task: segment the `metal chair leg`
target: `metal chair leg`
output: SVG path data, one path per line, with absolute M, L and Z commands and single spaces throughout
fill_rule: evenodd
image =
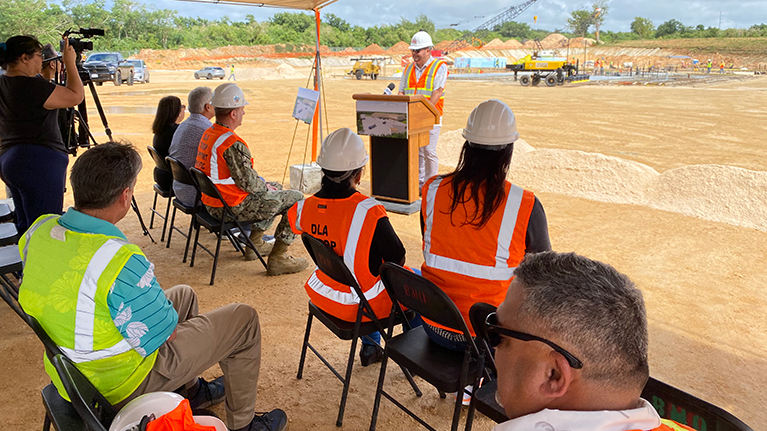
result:
M 384 355 L 382 359 L 381 365 L 374 403 L 373 411 L 370 424 L 369 431 L 375 431 L 376 428 L 377 418 L 379 411 L 381 398 L 383 391 L 383 385 L 385 378 L 386 370 L 388 359 L 388 353 L 384 350 Z
M 199 234 L 201 229 L 201 225 L 199 223 L 195 222 L 195 228 L 196 230 L 194 244 L 192 250 L 192 254 L 191 258 L 190 267 L 193 267 L 195 259 L 197 247 L 198 247 L 198 242 Z
M 192 232 L 196 223 L 196 215 L 192 214 L 186 241 L 184 257 L 183 258 L 182 263 L 186 263 L 188 255 L 190 243 L 191 242 Z
M 150 220 L 149 229 L 152 229 L 153 227 L 153 222 L 155 214 L 157 199 L 158 196 L 157 192 L 155 192 L 154 197 L 154 199 L 151 212 Z
M 161 237 L 161 242 L 163 242 L 167 227 L 169 215 L 171 204 L 172 197 L 173 196 L 169 197 L 167 203 L 166 210 Z
M 359 337 L 358 334 L 358 329 L 353 338 L 346 370 L 344 381 L 344 385 L 336 424 L 337 428 L 342 426 L 345 407 L 347 400 L 354 362 L 354 358 L 356 350 L 357 341 Z M 359 327 L 359 321 L 357 325 Z
M 303 345 L 302 348 L 297 376 L 297 379 L 302 379 L 303 370 L 305 362 L 308 344 L 309 344 L 309 338 L 313 319 L 313 315 L 310 311 L 308 318 Z
M 176 211 L 177 213 L 177 209 L 174 205 L 171 218 L 170 225 L 170 231 L 168 232 L 168 236 L 166 244 L 166 248 L 169 248 L 171 243 L 171 239 L 174 226 Z
M 214 256 L 213 266 L 211 276 L 210 285 L 212 286 L 214 283 L 218 259 L 219 258 L 220 248 L 223 234 L 223 222 L 222 224 L 222 228 L 218 235 L 217 242 L 216 250 Z

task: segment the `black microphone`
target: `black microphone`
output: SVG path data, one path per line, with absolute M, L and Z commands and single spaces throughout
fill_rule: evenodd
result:
M 383 94 L 386 95 L 391 95 L 395 87 L 395 85 L 394 83 L 390 83 L 386 89 L 385 89 Z

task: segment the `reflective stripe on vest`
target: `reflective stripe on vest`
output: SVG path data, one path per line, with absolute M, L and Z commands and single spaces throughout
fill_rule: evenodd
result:
M 93 350 L 94 339 L 95 299 L 99 278 L 119 250 L 128 243 L 122 240 L 112 238 L 106 241 L 97 251 L 89 262 L 80 285 L 77 302 L 74 333 L 74 350 L 62 348 L 65 354 L 75 363 L 86 362 L 111 357 L 128 351 L 132 348 L 125 338 L 111 347 L 97 351 Z
M 497 248 L 495 258 L 495 266 L 480 265 L 451 258 L 431 253 L 431 238 L 433 225 L 434 209 L 437 191 L 443 178 L 438 176 L 429 186 L 426 196 L 426 207 L 424 241 L 424 248 L 423 253 L 426 266 L 453 273 L 465 275 L 481 279 L 498 281 L 512 279 L 516 267 L 509 267 L 507 263 L 510 256 L 511 243 L 524 190 L 512 184 L 509 191 L 497 240 Z
M 226 142 L 226 140 L 233 136 L 233 132 L 230 131 L 223 134 L 216 140 L 212 148 L 210 163 L 210 174 L 209 176 L 214 184 L 221 185 L 234 185 L 235 183 L 232 177 L 230 176 L 226 178 L 219 178 L 218 159 L 218 148 Z
M 359 286 L 363 289 L 366 298 L 369 302 L 386 289 L 380 279 L 366 291 L 363 286 L 355 273 L 355 265 L 358 242 L 369 210 L 381 204 L 373 198 L 367 198 L 357 203 L 347 235 L 343 258 L 344 262 Z M 316 293 L 337 303 L 344 305 L 356 305 L 361 301 L 353 288 L 348 292 L 341 292 L 325 283 L 317 276 L 318 268 L 316 268 L 307 283 Z M 296 210 L 295 229 L 302 230 L 300 223 L 305 200 L 296 203 Z
M 441 60 L 435 60 L 422 72 L 421 78 L 426 73 L 426 80 L 423 87 L 418 86 L 420 79 L 416 79 L 416 67 L 415 62 L 411 63 L 406 70 L 405 76 L 407 76 L 406 85 L 404 92 L 407 95 L 418 94 L 422 94 L 430 97 L 434 89 L 433 85 L 437 70 L 445 63 Z M 415 84 L 415 87 L 410 86 Z
M 22 261 L 22 265 L 23 269 L 26 265 L 26 262 L 28 254 L 29 243 L 32 236 L 37 229 L 46 222 L 53 218 L 61 217 L 57 215 L 50 215 L 36 222 L 29 228 L 25 234 L 25 243 L 23 251 Z

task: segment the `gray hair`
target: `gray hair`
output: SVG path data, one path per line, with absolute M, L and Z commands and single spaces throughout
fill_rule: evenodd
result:
M 188 109 L 190 113 L 201 114 L 204 110 L 205 104 L 210 102 L 212 98 L 212 91 L 210 88 L 201 86 L 194 89 L 189 93 L 188 98 Z
M 528 254 L 515 270 L 515 278 L 521 285 L 523 297 L 519 312 L 520 319 L 574 347 L 574 355 L 584 363 L 583 372 L 584 377 L 614 388 L 630 390 L 643 389 L 649 376 L 648 355 L 648 335 L 646 313 L 642 293 L 628 277 L 618 272 L 612 266 L 571 253 L 544 252 L 535 254 Z
M 91 148 L 77 158 L 71 170 L 70 177 L 76 210 L 106 208 L 116 202 L 122 192 L 133 185 L 142 167 L 142 161 L 140 156 L 133 146 L 129 143 L 108 142 Z

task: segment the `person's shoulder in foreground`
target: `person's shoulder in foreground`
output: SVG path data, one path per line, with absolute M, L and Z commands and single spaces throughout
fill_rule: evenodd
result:
M 491 344 L 496 345 L 495 357 L 498 369 L 498 390 L 496 398 L 503 406 L 510 420 L 495 427 L 494 431 L 516 431 L 537 429 L 542 424 L 548 424 L 547 430 L 591 431 L 663 430 L 659 415 L 648 402 L 639 397 L 649 377 L 647 320 L 642 293 L 629 278 L 609 265 L 571 253 L 549 252 L 528 254 L 515 271 L 515 277 L 502 304 L 485 321 Z

